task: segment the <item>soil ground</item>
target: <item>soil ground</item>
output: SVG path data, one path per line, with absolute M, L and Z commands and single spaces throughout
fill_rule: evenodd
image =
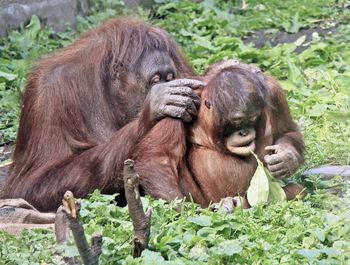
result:
M 304 45 L 300 45 L 295 51 L 295 52 L 299 53 L 306 49 L 309 46 L 307 45 L 313 38 L 313 34 L 317 33 L 319 37 L 323 38 L 328 35 L 337 34 L 339 25 L 335 25 L 326 29 L 319 27 L 302 29 L 296 33 L 288 33 L 284 31 L 279 31 L 275 33 L 271 33 L 264 30 L 259 30 L 248 36 L 243 39 L 245 43 L 253 43 L 256 48 L 260 48 L 266 45 L 277 46 L 275 45 L 286 43 L 292 43 L 299 39 L 300 37 L 305 36 Z

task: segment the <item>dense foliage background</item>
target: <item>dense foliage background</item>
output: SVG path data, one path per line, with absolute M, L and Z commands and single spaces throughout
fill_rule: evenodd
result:
M 168 30 L 182 47 L 193 66 L 201 73 L 208 64 L 224 59 L 237 58 L 248 63 L 255 63 L 279 80 L 287 94 L 293 116 L 304 133 L 307 151 L 305 164 L 301 170 L 323 164 L 350 164 L 350 13 L 350 0 L 293 0 L 287 1 L 271 0 L 223 1 L 206 0 L 199 3 L 187 1 L 156 0 L 157 4 L 153 9 L 128 10 L 117 0 L 102 1 L 95 0 L 91 16 L 80 18 L 76 29 L 68 29 L 62 33 L 54 33 L 49 29 L 41 27 L 39 19 L 34 16 L 28 25 L 0 40 L 0 145 L 15 141 L 20 103 L 19 99 L 28 71 L 38 58 L 70 43 L 81 33 L 111 17 L 132 15 Z M 83 200 L 82 216 L 89 236 L 95 231 L 101 231 L 104 237 L 101 260 L 103 264 L 305 264 L 350 264 L 350 194 L 347 183 L 337 177 L 330 181 L 325 181 L 316 176 L 301 181 L 299 172 L 293 177 L 308 187 L 310 194 L 303 200 L 256 207 L 248 210 L 236 209 L 235 214 L 214 213 L 208 210 L 198 208 L 194 203 L 184 203 L 180 213 L 174 210 L 176 205 L 149 199 L 144 200 L 145 205 L 154 208 L 151 236 L 151 250 L 145 251 L 141 259 L 132 259 L 131 254 L 132 227 L 127 209 L 112 205 L 113 196 L 103 196 L 96 191 L 89 200 Z M 77 253 L 73 244 L 63 249 L 58 249 L 55 245 L 53 233 L 45 231 L 26 231 L 19 237 L 0 232 L 0 264 L 62 264 L 61 254 L 74 257 Z M 251 43 L 257 35 L 263 36 L 263 47 L 257 48 Z M 274 39 L 282 35 L 292 42 L 277 44 Z M 336 190 L 342 197 L 332 195 L 328 190 Z M 324 36 L 320 33 L 332 32 Z

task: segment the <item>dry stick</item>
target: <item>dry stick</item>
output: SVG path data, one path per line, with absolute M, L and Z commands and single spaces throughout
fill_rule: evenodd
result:
M 68 224 L 68 219 L 66 216 L 66 214 L 63 209 L 63 208 L 62 204 L 58 209 L 56 213 L 55 222 L 55 228 L 56 242 L 60 245 L 66 245 L 68 241 L 69 236 L 68 231 L 69 231 Z
M 69 229 L 68 225 L 69 225 L 68 219 L 62 204 L 58 209 L 56 213 L 55 222 L 55 229 L 56 241 L 58 245 L 65 246 L 67 245 L 69 238 Z M 77 265 L 81 263 L 74 257 L 63 257 L 65 264 L 72 265 Z
M 135 168 L 134 161 L 130 159 L 124 161 L 123 176 L 124 174 L 124 184 L 125 194 L 128 206 L 134 229 L 134 248 L 133 257 L 140 257 L 143 250 L 148 248 L 149 237 L 150 233 L 151 219 L 151 215 L 152 213 L 150 209 L 145 213 L 142 204 L 139 191 L 139 175 L 135 172 Z
M 85 235 L 83 226 L 79 223 L 79 215 L 80 205 L 75 199 L 72 192 L 68 191 L 64 194 L 63 204 L 57 212 L 57 218 L 55 224 L 59 224 L 58 225 L 55 230 L 56 232 L 56 239 L 59 244 L 65 244 L 68 238 L 66 228 L 66 222 L 68 222 L 68 225 L 71 230 L 77 247 L 82 260 L 85 265 L 99 265 L 99 255 L 101 254 L 102 240 L 102 235 L 98 233 L 94 233 L 92 236 L 92 246 L 90 247 L 88 243 Z M 61 216 L 63 212 L 65 215 Z

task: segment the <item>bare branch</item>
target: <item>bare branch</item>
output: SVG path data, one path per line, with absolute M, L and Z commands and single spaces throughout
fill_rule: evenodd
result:
M 149 237 L 150 233 L 151 217 L 152 212 L 149 209 L 145 215 L 143 208 L 139 191 L 139 177 L 135 170 L 134 160 L 129 159 L 124 161 L 124 170 L 123 168 L 125 194 L 128 206 L 134 229 L 134 257 L 139 257 L 144 249 L 148 248 Z
M 80 203 L 74 199 L 73 192 L 67 191 L 64 195 L 63 201 L 63 205 L 59 207 L 56 217 L 55 226 L 56 239 L 59 244 L 66 244 L 68 239 L 68 234 L 67 223 L 71 230 L 77 247 L 82 260 L 84 265 L 99 265 L 99 257 L 101 253 L 102 241 L 102 235 L 98 233 L 94 233 L 92 236 L 92 244 L 90 248 L 86 238 L 83 227 L 80 223 L 79 216 L 80 207 Z

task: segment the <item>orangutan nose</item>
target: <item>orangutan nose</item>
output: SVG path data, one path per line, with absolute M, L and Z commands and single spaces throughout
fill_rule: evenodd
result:
M 242 129 L 239 131 L 239 135 L 242 136 L 247 136 L 249 132 L 247 129 Z

